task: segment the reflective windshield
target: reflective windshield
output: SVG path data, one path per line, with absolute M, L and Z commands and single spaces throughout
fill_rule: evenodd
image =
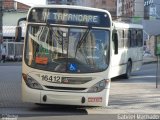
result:
M 26 44 L 25 51 L 25 61 L 27 65 L 33 68 L 50 71 L 65 73 L 88 73 L 104 71 L 108 67 L 109 61 L 109 31 L 107 30 L 93 29 L 75 28 L 59 27 L 51 26 L 29 25 L 28 28 Z

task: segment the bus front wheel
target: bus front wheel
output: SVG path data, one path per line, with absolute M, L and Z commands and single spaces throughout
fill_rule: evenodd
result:
M 127 62 L 126 73 L 125 72 L 124 77 L 125 79 L 129 79 L 132 71 L 132 62 L 130 60 Z

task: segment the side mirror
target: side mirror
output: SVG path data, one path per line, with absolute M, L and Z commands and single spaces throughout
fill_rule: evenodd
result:
M 22 38 L 22 28 L 20 26 L 20 22 L 25 21 L 26 21 L 26 17 L 22 18 L 20 18 L 17 22 L 17 26 L 15 32 L 15 40 L 16 42 L 20 42 Z
M 22 38 L 22 28 L 19 26 L 17 26 L 15 32 L 15 40 L 16 42 L 20 42 Z
M 114 48 L 114 54 L 118 54 L 118 37 L 117 33 L 113 33 L 113 34 L 112 38 L 113 36 Z

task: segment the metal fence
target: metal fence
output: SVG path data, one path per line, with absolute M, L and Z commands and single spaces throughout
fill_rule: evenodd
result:
M 6 46 L 6 60 L 19 61 L 23 60 L 22 59 L 23 49 L 23 42 L 3 42 L 2 46 Z

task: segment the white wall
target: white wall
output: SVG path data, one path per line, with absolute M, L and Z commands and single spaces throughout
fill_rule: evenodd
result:
M 143 19 L 144 15 L 144 0 L 135 0 L 135 16 L 142 17 Z
M 27 15 L 27 12 L 17 12 L 19 13 L 15 12 L 4 12 L 3 15 L 3 26 L 16 26 L 17 24 L 18 19 L 24 17 L 28 16 Z
M 121 0 L 117 0 L 117 16 L 121 16 L 122 15 L 122 11 L 120 11 L 120 8 L 122 10 L 122 2 L 119 1 Z
M 3 17 L 3 36 L 6 37 L 14 37 L 15 35 L 15 27 L 17 26 L 17 22 L 19 18 L 22 18 L 27 16 L 27 12 L 20 12 L 22 13 L 18 12 L 20 13 L 14 12 L 4 12 Z M 25 32 L 25 28 L 23 24 L 22 31 L 22 36 L 24 36 Z

